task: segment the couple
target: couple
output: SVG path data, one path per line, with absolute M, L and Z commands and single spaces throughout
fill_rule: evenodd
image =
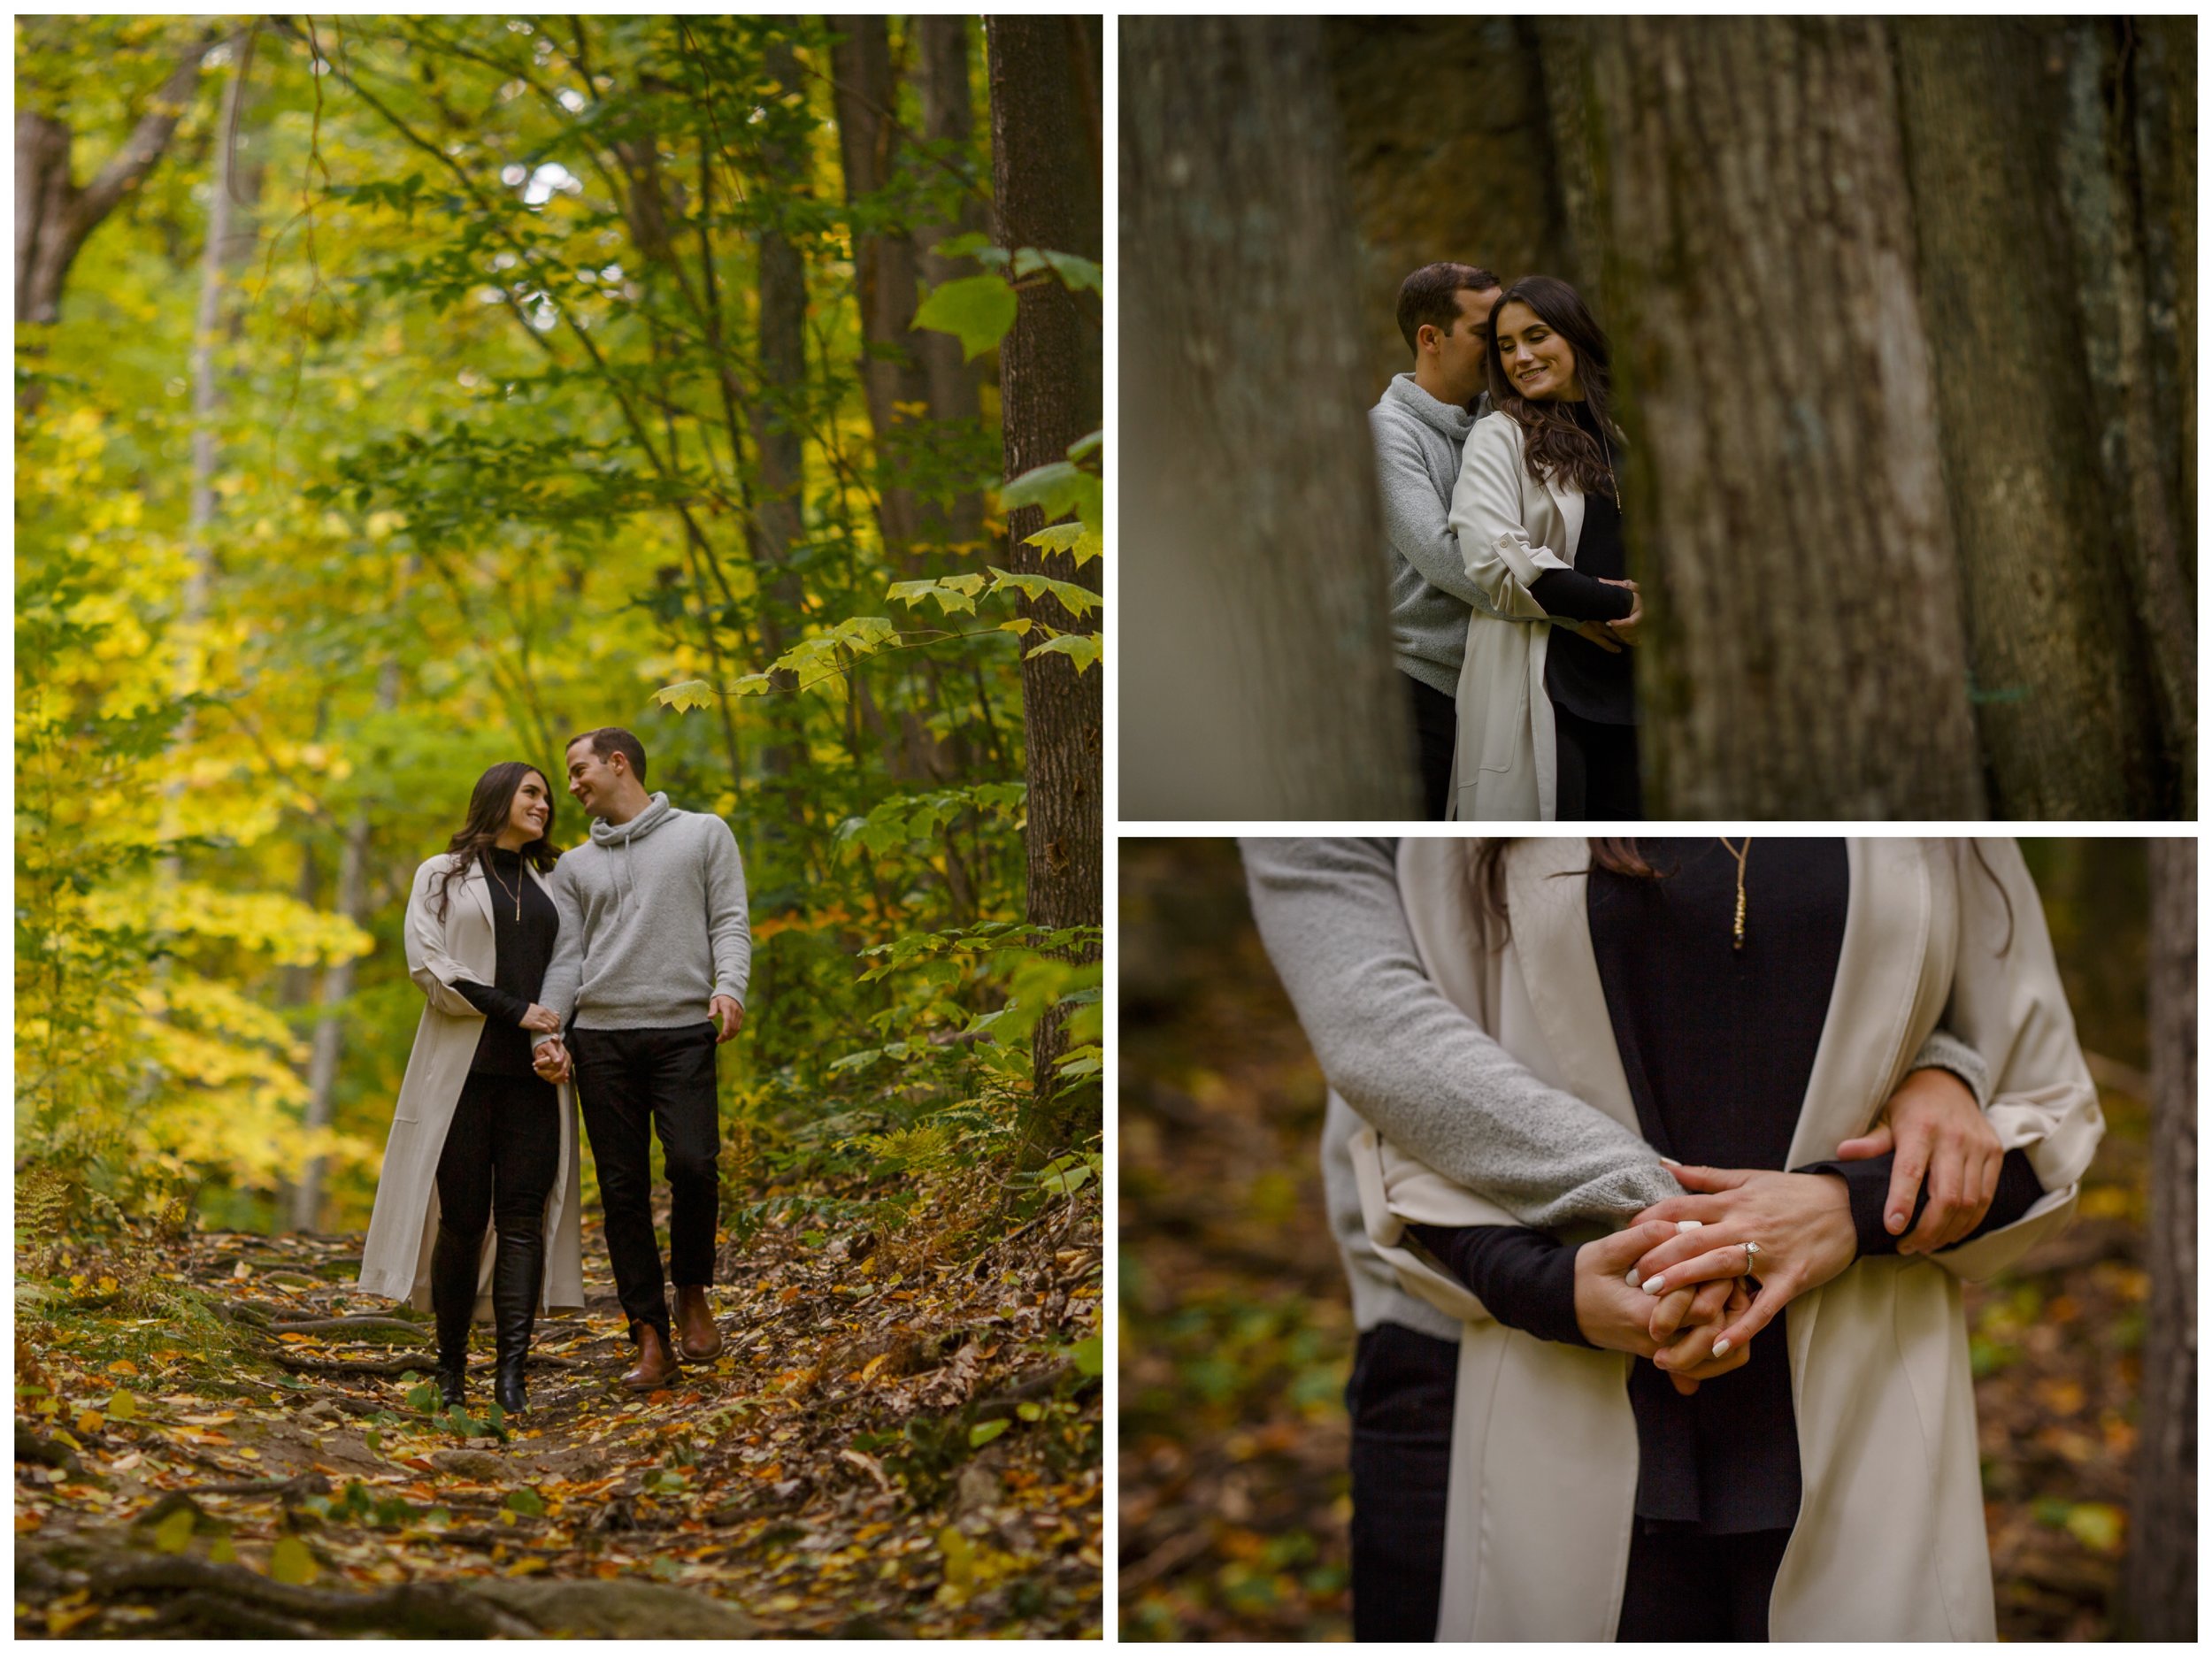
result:
M 1621 434 L 1610 417 L 1609 347 L 1575 289 L 1550 276 L 1528 276 L 1506 288 L 1486 269 L 1445 261 L 1413 272 L 1400 288 L 1396 318 L 1415 365 L 1394 379 L 1371 413 L 1389 550 L 1394 654 L 1409 684 L 1426 812 L 1432 818 L 1546 820 L 1641 818 L 1632 648 L 1644 618 L 1637 585 L 1626 578 L 1620 504 Z
M 1994 1639 L 1994 1617 L 1961 1280 L 1991 1277 L 2067 1220 L 2103 1127 L 2030 876 L 2010 841 L 1247 841 L 1255 918 L 1332 1088 L 1322 1163 L 1361 1336 L 1351 1382 L 1354 1616 L 1359 1639 Z
M 488 1310 L 495 1333 L 495 1398 L 509 1413 L 526 1407 L 524 1376 L 536 1311 L 581 1308 L 580 1188 L 572 1078 L 597 1168 L 615 1283 L 640 1359 L 622 1383 L 645 1392 L 673 1381 L 681 1358 L 710 1360 L 723 1349 L 710 1303 L 718 1204 L 716 1054 L 740 1029 L 751 952 L 741 859 L 729 826 L 718 817 L 679 810 L 644 787 L 648 757 L 633 733 L 608 726 L 576 736 L 566 748 L 568 788 L 592 820 L 589 842 L 562 856 L 548 837 L 554 805 L 545 773 L 520 761 L 492 766 L 475 784 L 463 829 L 416 871 L 403 926 L 410 973 L 428 997 L 396 1109 L 359 1279 L 364 1288 L 434 1311 L 442 1404 L 463 1404 L 471 1322 Z M 658 1128 L 672 1194 L 670 1271 L 676 1286 L 672 1332 L 652 1212 L 650 1135 Z

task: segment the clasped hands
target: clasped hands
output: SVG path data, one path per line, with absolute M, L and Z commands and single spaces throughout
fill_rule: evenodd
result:
M 534 1069 L 543 1079 L 559 1086 L 571 1080 L 573 1060 L 558 1034 L 562 1025 L 557 1014 L 534 1002 L 520 1021 L 523 1028 L 549 1039 L 538 1042 L 534 1050 Z M 710 999 L 710 1012 L 717 1031 L 718 1046 L 736 1037 L 745 1018 L 742 1005 L 728 995 L 716 995 Z
M 1575 1263 L 1575 1307 L 1582 1333 L 1596 1346 L 1650 1358 L 1684 1393 L 1747 1361 L 1749 1341 L 1795 1296 L 1831 1280 L 1853 1263 L 1858 1248 L 1846 1186 L 1838 1176 L 1675 1166 L 1673 1172 L 1690 1194 L 1647 1207 L 1620 1232 L 1581 1246 Z M 1925 1209 L 1898 1247 L 1901 1255 L 1931 1252 L 1962 1239 L 1979 1223 L 1994 1194 L 2003 1152 L 1969 1088 L 1946 1071 L 1913 1071 L 1893 1096 L 1870 1132 L 1842 1142 L 1836 1155 L 1844 1162 L 1897 1153 L 1885 1211 L 1886 1229 L 1902 1234 L 1924 1175 L 1930 1193 Z M 1745 1240 L 1761 1245 L 1756 1295 L 1747 1289 Z

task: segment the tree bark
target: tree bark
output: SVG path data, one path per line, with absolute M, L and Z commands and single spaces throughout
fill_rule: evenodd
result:
M 919 48 L 916 81 L 921 102 L 923 137 L 964 157 L 973 133 L 967 23 L 962 17 L 933 14 L 916 18 Z M 920 331 L 911 337 L 926 383 L 930 421 L 941 431 L 970 429 L 979 419 L 982 362 L 965 362 L 959 340 L 943 332 Z M 921 279 L 933 289 L 973 269 L 972 260 L 946 257 L 933 251 L 938 244 L 960 234 L 984 230 L 984 211 L 976 196 L 964 193 L 949 219 L 918 227 L 915 238 Z M 982 536 L 983 501 L 978 490 L 957 491 L 928 528 L 934 534 L 957 546 L 979 543 Z
M 172 138 L 201 73 L 202 60 L 216 36 L 210 33 L 196 40 L 147 104 L 129 138 L 88 184 L 79 188 L 73 181 L 70 162 L 73 133 L 65 119 L 32 109 L 19 109 L 16 118 L 17 169 L 15 304 L 19 322 L 55 323 L 68 271 L 92 231 L 141 183 Z
M 1102 234 L 1097 213 L 1086 203 L 1087 154 L 1076 111 L 1081 88 L 1060 19 L 993 16 L 987 23 L 998 242 L 1002 245 L 1096 256 Z M 1053 929 L 1103 925 L 1102 669 L 1079 672 L 1064 655 L 1024 656 L 1021 676 L 1025 736 L 1027 914 L 1032 925 Z M 1008 479 L 1066 457 L 1070 446 L 1098 427 L 1102 411 L 1085 396 L 1086 330 L 1076 297 L 1056 281 L 1026 288 L 999 353 L 1004 471 Z M 1087 580 L 1068 554 L 1046 555 L 1024 541 L 1044 523 L 1037 509 L 1025 508 L 1008 515 L 1008 567 L 1079 584 Z M 1035 1100 L 1048 1114 L 1057 1082 L 1053 1071 L 1063 1046 L 1056 1021 L 1046 1020 L 1034 1034 Z M 1050 599 L 1023 602 L 1021 614 L 1062 631 L 1087 631 L 1097 626 L 1096 615 L 1078 618 Z
M 1418 812 L 1406 696 L 1390 656 L 1379 497 L 1365 410 L 1373 400 L 1360 322 L 1354 226 L 1320 23 L 1311 19 L 1128 18 L 1121 24 L 1121 383 L 1123 589 L 1135 626 L 1119 646 L 1123 817 L 1402 818 Z
M 1917 226 L 1922 311 L 1932 349 L 1947 480 L 1962 570 L 1978 726 L 1997 816 L 2021 818 L 2144 818 L 2161 810 L 2159 730 L 2124 581 L 2127 503 L 2108 497 L 2104 473 L 2082 430 L 2092 392 L 2078 344 L 2083 326 L 2070 272 L 2062 259 L 2018 257 L 2022 249 L 2062 249 L 2068 238 L 2055 137 L 2063 120 L 2062 24 L 2055 19 L 1977 18 L 1894 19 L 1900 104 Z
M 1878 20 L 1740 18 L 1701 24 L 1639 17 L 1588 26 L 1601 220 L 1611 232 L 1605 286 L 1626 428 L 1636 448 L 1624 478 L 1632 572 L 1641 576 L 1652 619 L 1638 666 L 1647 726 L 1647 802 L 1655 816 L 1686 817 L 1947 818 L 1984 815 L 1930 349 L 1916 308 L 1915 243 L 1889 43 Z
M 2192 839 L 2161 839 L 2150 842 L 2151 894 L 2149 1026 L 2154 1093 L 2150 1209 L 2146 1249 L 2151 1280 L 2142 1362 L 2141 1408 L 2126 1576 L 2126 1639 L 2193 1643 L 2197 1631 L 2196 1501 L 2197 1411 L 2195 1192 L 2197 845 Z

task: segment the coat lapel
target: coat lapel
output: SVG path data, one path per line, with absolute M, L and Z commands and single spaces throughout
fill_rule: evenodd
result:
M 489 887 L 484 874 L 480 860 L 471 858 L 463 883 L 475 900 L 488 925 L 495 925 L 491 902 Z
M 1587 925 L 1587 843 L 1580 838 L 1543 837 L 1521 841 L 1507 855 L 1506 877 L 1512 949 L 1518 955 L 1534 1020 L 1560 1071 L 1560 1086 L 1641 1133 L 1612 1030 Z
M 1563 521 L 1565 545 L 1559 550 L 1570 565 L 1575 564 L 1580 532 L 1585 517 L 1585 500 L 1581 493 L 1570 487 L 1556 487 L 1547 478 L 1542 486 Z

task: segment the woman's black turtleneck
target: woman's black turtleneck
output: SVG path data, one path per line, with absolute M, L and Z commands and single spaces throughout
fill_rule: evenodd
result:
M 1531 586 L 1530 592 L 1550 615 L 1576 621 L 1612 621 L 1627 617 L 1635 603 L 1627 588 L 1607 584 L 1626 579 L 1619 506 L 1611 495 L 1601 490 L 1583 495 L 1585 512 L 1572 569 L 1547 571 Z M 1554 703 L 1595 724 L 1636 725 L 1632 657 L 1627 651 L 1611 652 L 1566 627 L 1554 627 L 1547 655 L 1546 684 Z M 1587 401 L 1563 404 L 1583 432 L 1609 447 L 1612 440 L 1601 434 Z M 1617 446 L 1609 449 L 1617 470 L 1620 458 Z
M 452 987 L 485 1014 L 486 1022 L 471 1070 L 513 1078 L 534 1075 L 531 1047 L 536 1038 L 519 1023 L 540 993 L 558 932 L 558 914 L 551 900 L 526 869 L 519 853 L 494 846 L 486 849 L 490 865 L 485 873 L 496 945 L 495 984 L 488 986 L 464 979 Z M 449 902 L 463 902 L 457 892 Z

